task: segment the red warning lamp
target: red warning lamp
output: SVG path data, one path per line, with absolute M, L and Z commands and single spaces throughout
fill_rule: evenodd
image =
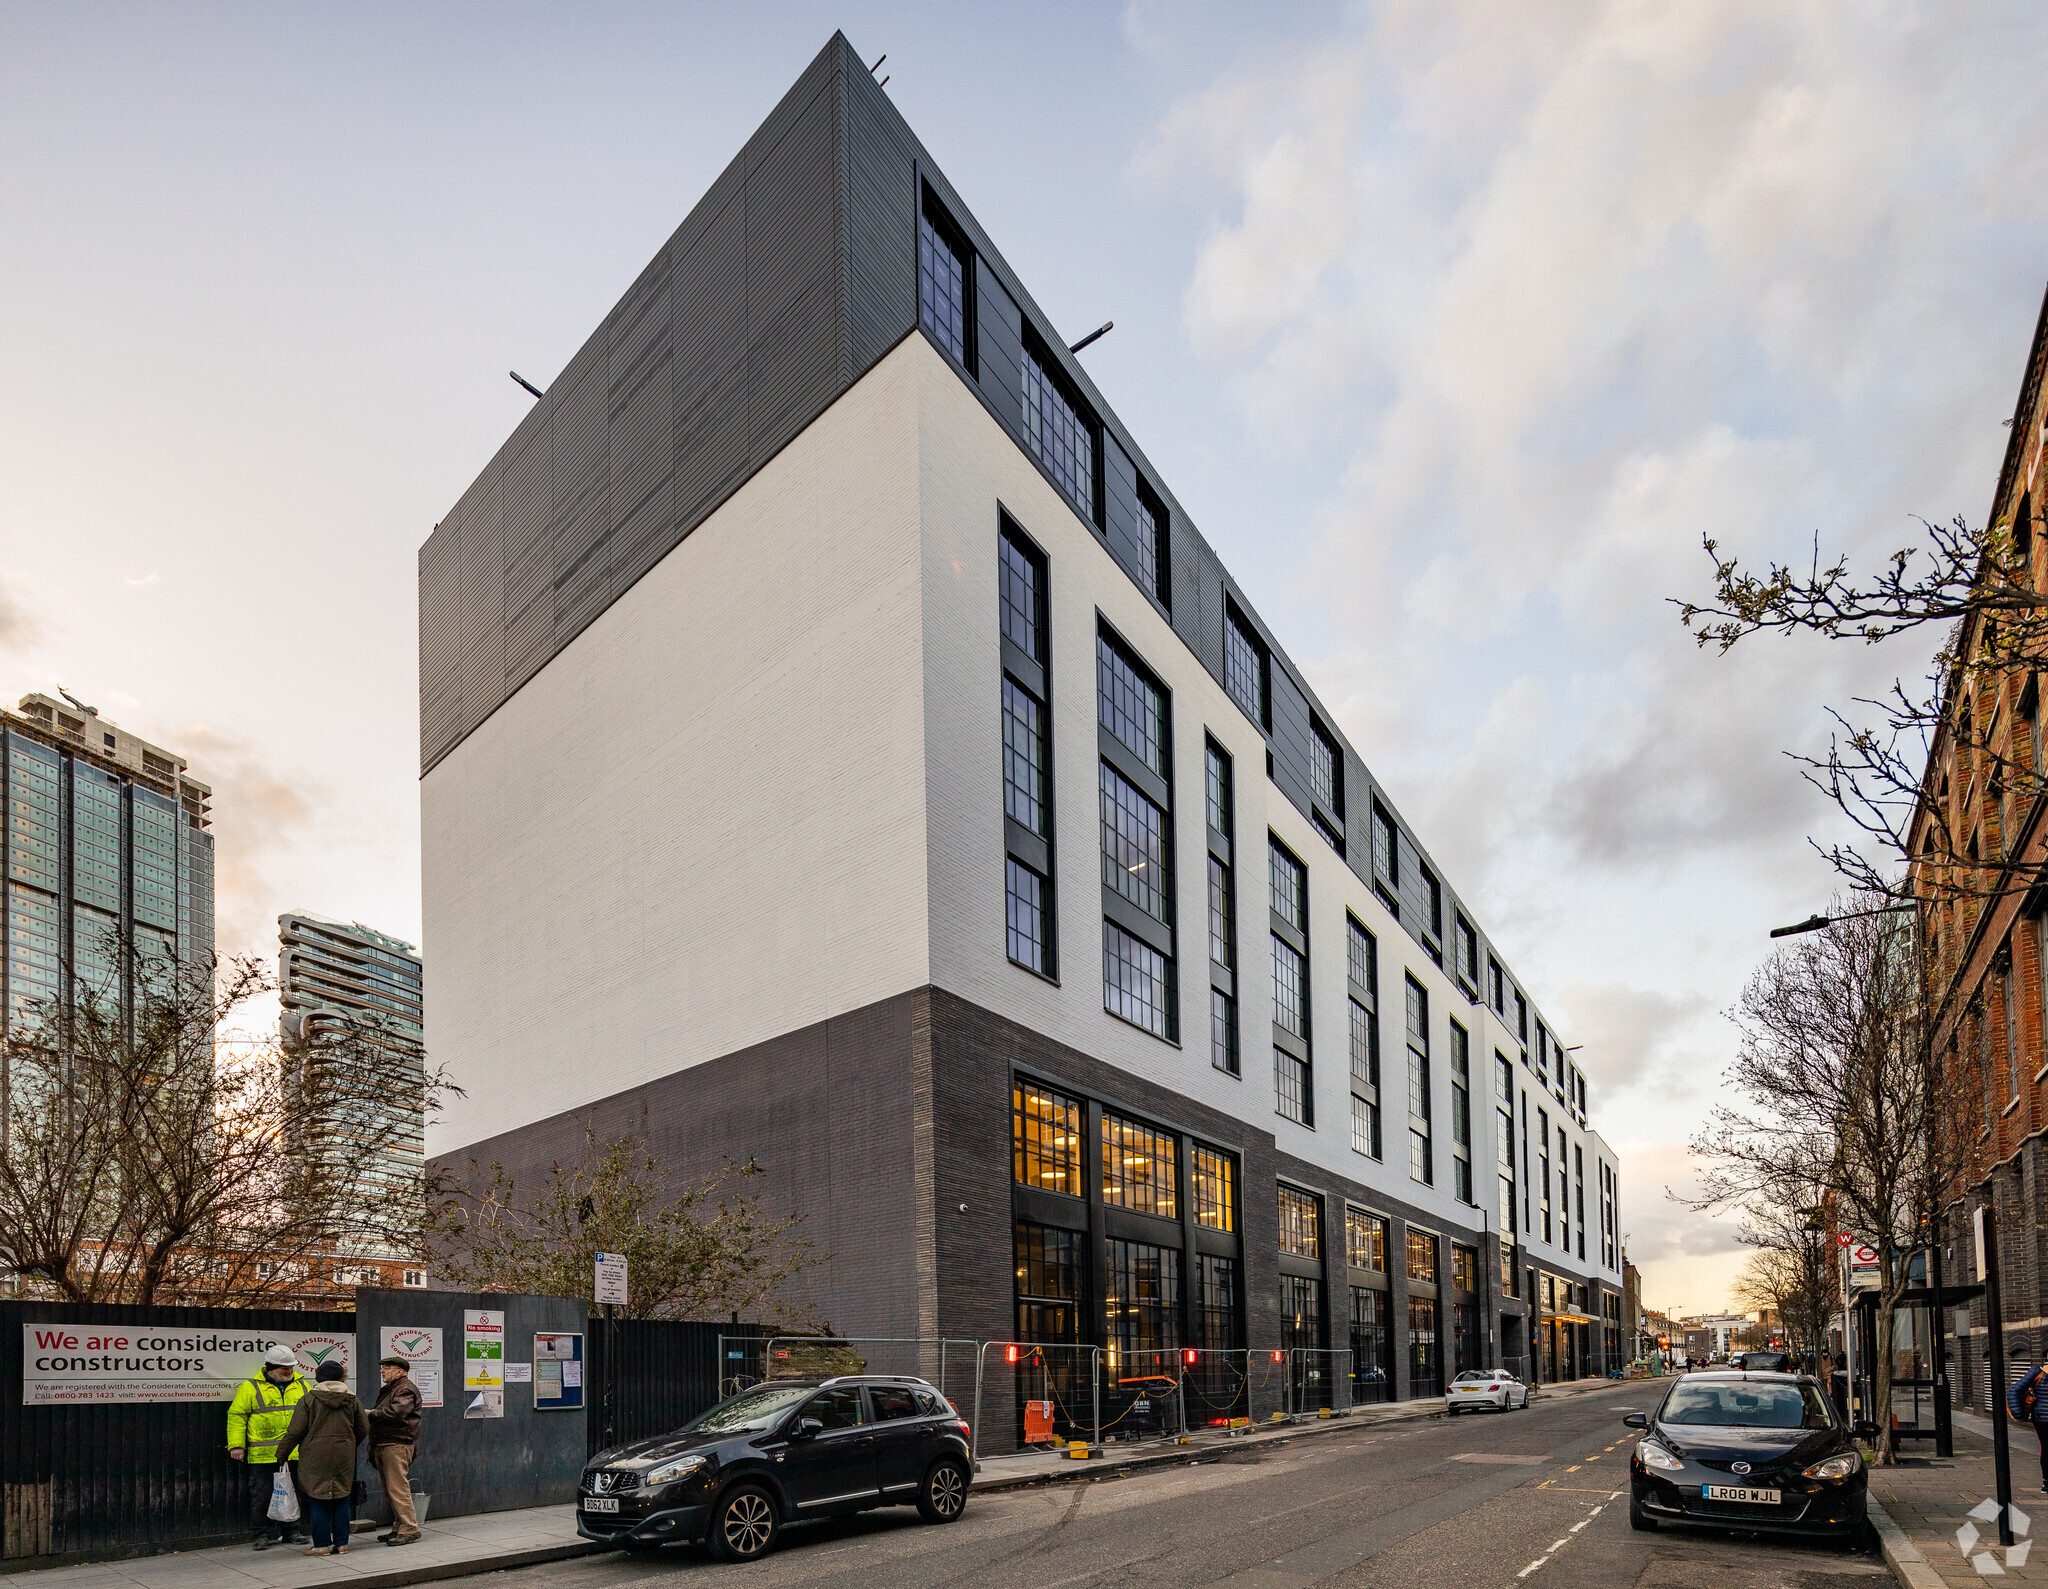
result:
M 1185 1349 L 1183 1355 L 1183 1361 L 1186 1366 L 1195 1366 L 1197 1359 L 1197 1352 L 1193 1349 Z
M 1274 1350 L 1272 1353 L 1272 1362 L 1279 1363 L 1284 1360 L 1284 1350 Z
M 1018 1363 L 1020 1348 L 1015 1344 L 1011 1344 L 1006 1347 L 1006 1361 L 1011 1364 Z

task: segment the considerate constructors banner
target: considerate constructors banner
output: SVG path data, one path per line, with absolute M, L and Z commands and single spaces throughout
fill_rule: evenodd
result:
M 301 1333 L 207 1327 L 65 1324 L 23 1324 L 23 1405 L 229 1401 L 242 1382 L 260 1373 L 265 1353 L 281 1343 L 294 1349 L 302 1373 L 310 1379 L 322 1362 L 339 1361 L 352 1378 L 355 1337 L 351 1334 Z

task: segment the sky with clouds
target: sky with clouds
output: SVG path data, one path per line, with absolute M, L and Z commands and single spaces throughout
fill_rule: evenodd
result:
M 1928 518 L 1986 511 L 2048 267 L 2048 12 L 2029 6 L 1546 3 L 1229 6 L 577 5 L 123 6 L 0 3 L 0 692 L 67 686 L 131 729 L 180 750 L 217 789 L 222 947 L 274 952 L 276 914 L 301 907 L 418 934 L 415 551 L 526 407 L 505 368 L 548 382 L 835 26 L 884 64 L 890 92 L 1062 331 L 1118 323 L 1085 357 L 1100 385 L 1586 1063 L 1594 1123 L 1623 1154 L 1630 1239 L 1654 1306 L 1717 1308 L 1737 1258 L 1729 1226 L 1667 1201 L 1732 1049 L 1726 1013 L 1777 925 L 1825 904 L 1831 879 L 1806 846 L 1828 815 L 1782 754 L 1825 742 L 1825 708 L 1922 666 L 1918 653 L 1787 642 L 1698 654 L 1664 598 L 1705 590 L 1704 535 L 1751 555 L 1889 551 Z

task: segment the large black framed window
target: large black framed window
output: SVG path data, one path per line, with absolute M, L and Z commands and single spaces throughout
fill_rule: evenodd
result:
M 1235 1232 L 1236 1186 L 1236 1161 L 1227 1153 L 1196 1143 L 1193 1149 L 1193 1184 L 1195 1222 L 1201 1227 L 1227 1233 Z
M 1305 865 L 1269 833 L 1269 904 L 1276 1111 L 1283 1117 L 1313 1128 L 1315 1121 L 1311 1052 L 1308 920 L 1308 883 Z
M 1002 777 L 1005 824 L 1005 932 L 1007 956 L 1015 965 L 1051 979 L 1057 975 L 1052 888 L 1053 864 L 1052 797 L 1048 659 L 1046 653 L 1046 562 L 1043 554 L 1005 514 L 999 522 L 997 571 L 999 624 L 1004 643 L 1000 693 L 1003 747 Z
M 1470 1205 L 1474 1202 L 1471 1127 L 1469 1035 L 1464 1027 L 1454 1020 L 1450 1024 L 1451 1112 L 1453 1166 L 1453 1194 L 1460 1201 Z
M 1278 1250 L 1283 1254 L 1306 1259 L 1319 1259 L 1322 1251 L 1320 1200 L 1313 1195 L 1282 1183 L 1277 1186 L 1278 1234 Z
M 1346 1245 L 1348 1266 L 1353 1268 L 1382 1273 L 1386 1272 L 1386 1254 L 1388 1223 L 1384 1217 L 1355 1208 L 1346 1208 Z
M 1106 919 L 1104 923 L 1104 1001 L 1108 1012 L 1159 1037 L 1174 1041 L 1173 961 L 1152 947 Z
M 1017 1184 L 1078 1197 L 1086 1196 L 1081 1174 L 1084 1112 L 1081 1102 L 1034 1083 L 1019 1081 L 1013 1087 L 1013 1179 Z
M 1410 1397 L 1420 1399 L 1442 1395 L 1441 1359 L 1437 1333 L 1437 1303 L 1432 1299 L 1411 1295 L 1408 1302 L 1409 1326 Z
M 1022 362 L 1022 413 L 1025 442 L 1082 518 L 1092 525 L 1100 523 L 1098 507 L 1098 466 L 1100 450 L 1094 420 L 1085 413 L 1054 368 L 1051 359 L 1036 345 L 1027 341 Z
M 968 371 L 973 374 L 973 254 L 950 221 L 939 209 L 935 198 L 927 189 L 919 220 L 919 318 L 922 325 L 938 344 Z
M 1024 1342 L 1071 1343 L 1080 1341 L 1085 1279 L 1085 1233 L 1021 1221 L 1015 1222 L 1015 1250 L 1017 1338 Z
M 1137 542 L 1138 568 L 1141 586 L 1165 608 L 1171 609 L 1170 517 L 1168 511 L 1141 481 L 1137 495 L 1135 532 Z
M 1236 1260 L 1226 1256 L 1202 1254 L 1196 1258 L 1195 1345 L 1216 1350 L 1235 1350 L 1238 1342 L 1238 1283 Z
M 1171 893 L 1169 828 L 1167 814 L 1105 761 L 1099 764 L 1102 842 L 1102 873 L 1105 886 L 1163 924 L 1168 922 Z
M 1233 1076 L 1240 1074 L 1240 1042 L 1236 978 L 1238 969 L 1235 874 L 1233 863 L 1234 815 L 1233 763 L 1230 757 L 1213 739 L 1205 740 L 1205 814 L 1209 903 L 1212 1065 Z
M 1376 1160 L 1383 1156 L 1381 1104 L 1376 940 L 1354 917 L 1347 916 L 1347 967 L 1353 1150 Z
M 1168 723 L 1165 694 L 1147 672 L 1106 635 L 1098 634 L 1098 714 L 1100 723 L 1149 769 L 1163 778 L 1169 775 Z
M 1178 1138 L 1141 1122 L 1105 1112 L 1102 1121 L 1102 1154 L 1103 1200 L 1107 1204 L 1168 1219 L 1178 1218 Z
M 1429 1044 L 1428 994 L 1413 977 L 1405 978 L 1410 1140 L 1409 1157 L 1411 1178 L 1423 1184 L 1434 1185 L 1431 1058 Z
M 1355 1405 L 1391 1400 L 1393 1388 L 1388 1338 L 1388 1300 L 1386 1294 L 1374 1288 L 1355 1286 L 1349 1288 L 1350 1298 L 1349 1346 L 1351 1351 L 1352 1400 Z
M 1231 602 L 1226 602 L 1224 629 L 1224 683 L 1227 691 L 1251 720 L 1263 730 L 1270 727 L 1269 654 L 1250 623 Z
M 1132 1368 L 1128 1361 L 1132 1354 L 1170 1352 L 1180 1345 L 1180 1251 L 1153 1244 L 1110 1238 L 1105 1243 L 1105 1307 L 1108 1344 L 1125 1361 L 1114 1366 L 1119 1369 Z

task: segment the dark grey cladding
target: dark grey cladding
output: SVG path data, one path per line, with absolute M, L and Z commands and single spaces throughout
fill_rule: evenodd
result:
M 1220 683 L 1226 597 L 1250 618 L 1271 651 L 1272 780 L 1291 803 L 1310 815 L 1312 717 L 1343 746 L 1344 810 L 1335 813 L 1351 869 L 1371 883 L 1370 806 L 1397 812 L 1152 465 L 842 34 L 834 35 L 420 549 L 421 770 L 423 776 L 917 325 L 917 217 L 921 182 L 927 181 L 974 256 L 976 366 L 960 375 L 1022 447 L 1021 369 L 1027 343 L 1037 345 L 1100 423 L 1103 446 L 1102 536 L 1107 550 L 1137 581 L 1139 484 L 1167 510 L 1169 620 L 1185 645 Z M 1400 878 L 1403 925 L 1436 956 L 1419 915 L 1412 836 Z M 1462 908 L 1444 881 L 1443 922 Z

